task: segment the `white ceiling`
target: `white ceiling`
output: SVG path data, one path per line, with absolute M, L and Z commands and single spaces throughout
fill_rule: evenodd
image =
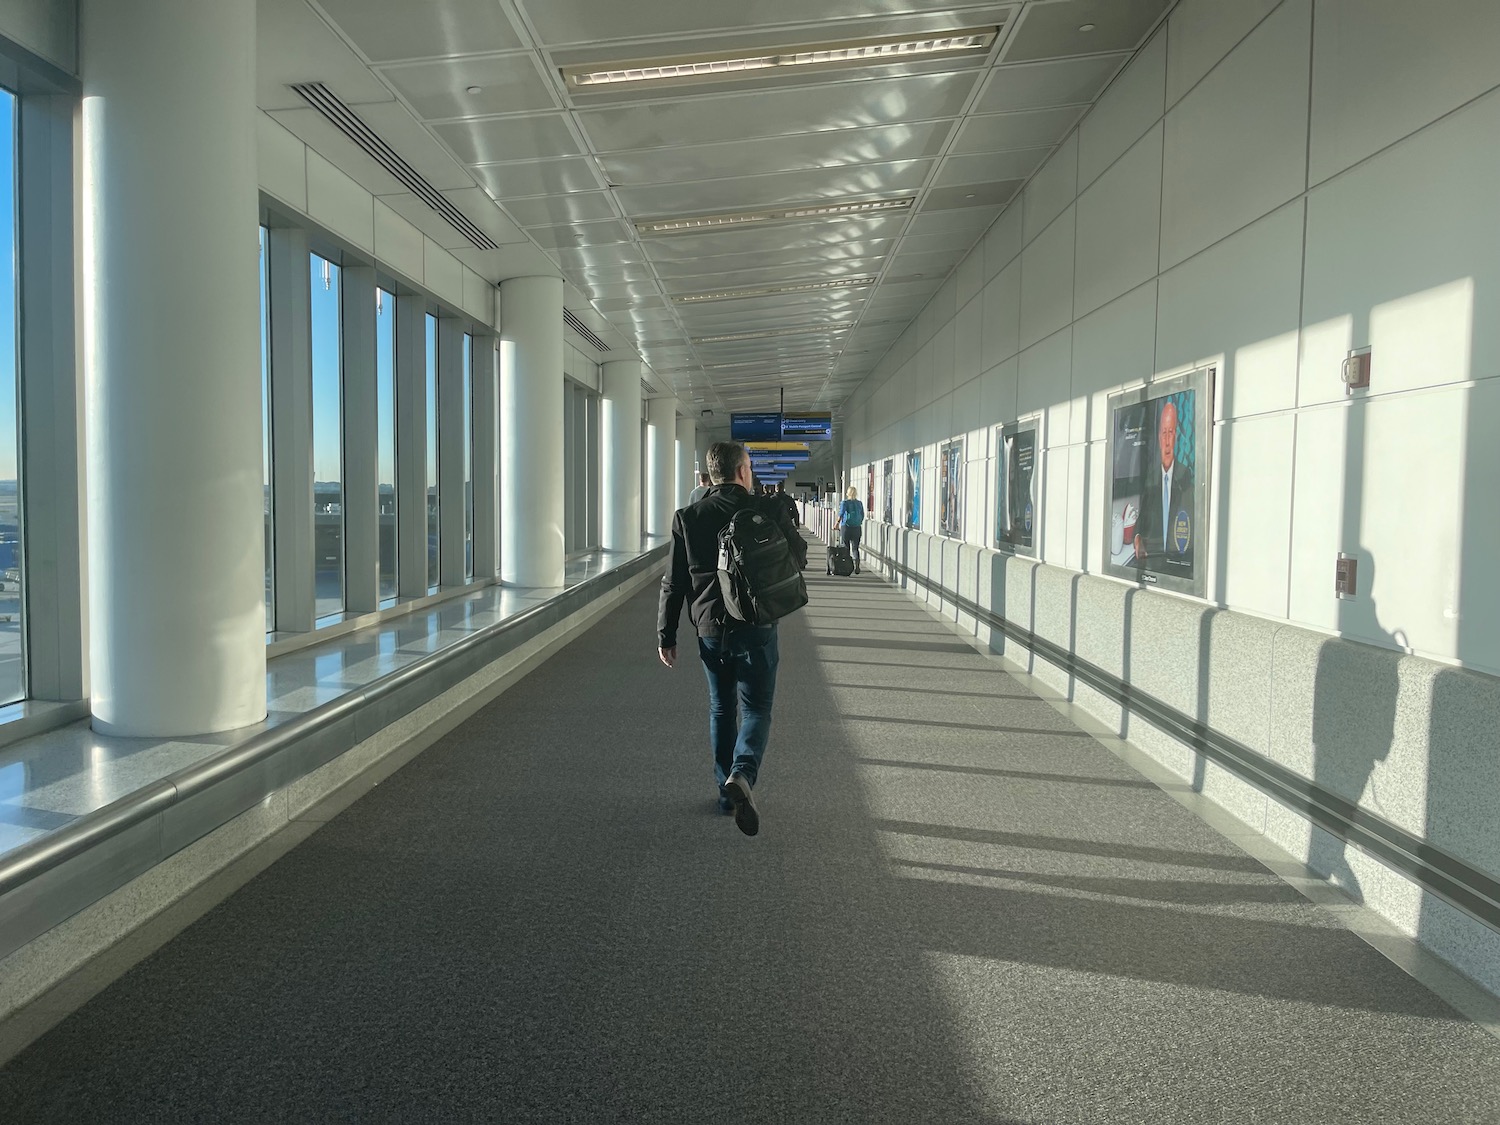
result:
M 544 270 L 563 274 L 568 308 L 610 345 L 606 353 L 571 340 L 598 360 L 638 352 L 655 373 L 652 381 L 692 406 L 732 409 L 773 407 L 783 386 L 788 409 L 837 409 L 1154 27 L 1173 0 L 1026 0 L 986 4 L 922 0 L 268 0 L 260 0 L 259 101 L 263 109 L 491 281 Z M 569 94 L 558 68 L 711 52 L 744 51 L 977 27 L 1000 29 L 988 53 L 851 68 L 782 71 L 687 84 L 653 83 Z M 491 239 L 499 250 L 479 249 L 305 103 L 290 84 L 320 81 Z M 915 195 L 906 212 L 767 223 L 727 230 L 641 235 L 634 224 L 644 220 Z M 680 304 L 673 299 L 692 294 L 874 277 L 878 284 Z M 748 339 L 704 339 L 775 331 L 784 334 Z

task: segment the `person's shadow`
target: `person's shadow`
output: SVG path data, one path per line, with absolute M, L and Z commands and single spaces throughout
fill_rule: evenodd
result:
M 1374 599 L 1365 592 L 1374 588 L 1375 562 L 1367 549 L 1360 547 L 1353 556 L 1358 560 L 1357 596 L 1340 603 L 1339 631 L 1349 643 L 1328 642 L 1319 652 L 1314 689 L 1313 737 L 1314 747 L 1314 781 L 1319 787 L 1352 804 L 1362 803 L 1379 814 L 1382 810 L 1379 789 L 1366 794 L 1376 765 L 1388 757 L 1393 744 L 1399 680 L 1398 665 L 1407 641 L 1400 631 L 1386 631 L 1380 624 Z M 1360 903 L 1364 892 L 1347 859 L 1348 843 L 1324 831 L 1314 830 L 1308 864 Z

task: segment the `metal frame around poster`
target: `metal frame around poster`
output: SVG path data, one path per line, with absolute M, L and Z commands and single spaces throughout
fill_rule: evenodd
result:
M 965 439 L 960 437 L 939 445 L 937 464 L 936 494 L 938 535 L 949 538 L 963 538 L 963 529 L 966 482 L 965 477 Z M 950 475 L 956 475 L 956 484 L 953 509 L 947 512 L 948 519 L 944 518 L 949 499 L 948 486 Z M 957 453 L 956 467 L 950 470 L 955 449 Z
M 1041 432 L 1038 418 L 1034 416 L 997 427 L 997 439 L 995 453 L 998 477 L 1003 467 L 1006 479 L 997 481 L 993 543 L 996 549 L 1030 558 L 1037 558 L 1041 532 L 1042 513 L 1041 492 L 1042 463 Z M 1000 516 L 1001 506 L 1008 490 L 1009 466 L 1006 460 L 1006 440 L 1027 433 L 1032 434 L 1033 452 L 1031 481 L 1032 525 L 1029 544 L 1013 542 L 1000 536 L 1003 522 Z
M 1208 366 L 1109 396 L 1107 412 L 1106 492 L 1108 500 L 1103 513 L 1103 574 L 1202 598 L 1207 587 L 1212 442 L 1213 402 L 1216 368 Z M 1192 522 L 1188 529 L 1189 541 L 1193 546 L 1193 574 L 1189 577 L 1159 570 L 1149 565 L 1153 557 L 1148 553 L 1146 566 L 1115 562 L 1114 540 L 1116 441 L 1116 416 L 1121 409 L 1165 398 L 1187 391 L 1193 392 L 1192 447 L 1194 452 Z

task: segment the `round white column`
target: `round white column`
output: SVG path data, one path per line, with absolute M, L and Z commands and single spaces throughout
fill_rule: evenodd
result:
M 670 536 L 676 490 L 676 399 L 669 397 L 650 399 L 647 408 L 648 438 L 647 464 L 648 472 L 647 533 L 654 536 Z
M 602 449 L 601 456 L 603 483 L 601 545 L 604 550 L 638 553 L 641 546 L 641 450 L 642 362 L 627 360 L 602 364 L 601 429 Z
M 697 483 L 694 473 L 695 459 L 696 423 L 690 418 L 679 418 L 676 423 L 677 437 L 676 494 L 675 507 L 685 506 L 689 495 Z
M 503 281 L 500 286 L 501 474 L 501 576 L 503 583 L 533 587 L 563 586 L 565 559 L 564 437 L 563 428 L 563 283 L 559 277 L 523 277 Z
M 136 736 L 183 736 L 241 727 L 263 720 L 266 710 L 256 138 L 256 0 L 83 0 L 80 11 L 83 354 L 87 385 L 90 660 L 94 727 L 107 733 Z

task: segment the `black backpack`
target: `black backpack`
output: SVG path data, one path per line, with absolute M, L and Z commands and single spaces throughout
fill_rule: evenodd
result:
M 805 581 L 787 540 L 776 520 L 753 504 L 738 510 L 719 534 L 718 580 L 728 616 L 749 624 L 762 625 L 771 623 L 805 606 L 808 601 Z

